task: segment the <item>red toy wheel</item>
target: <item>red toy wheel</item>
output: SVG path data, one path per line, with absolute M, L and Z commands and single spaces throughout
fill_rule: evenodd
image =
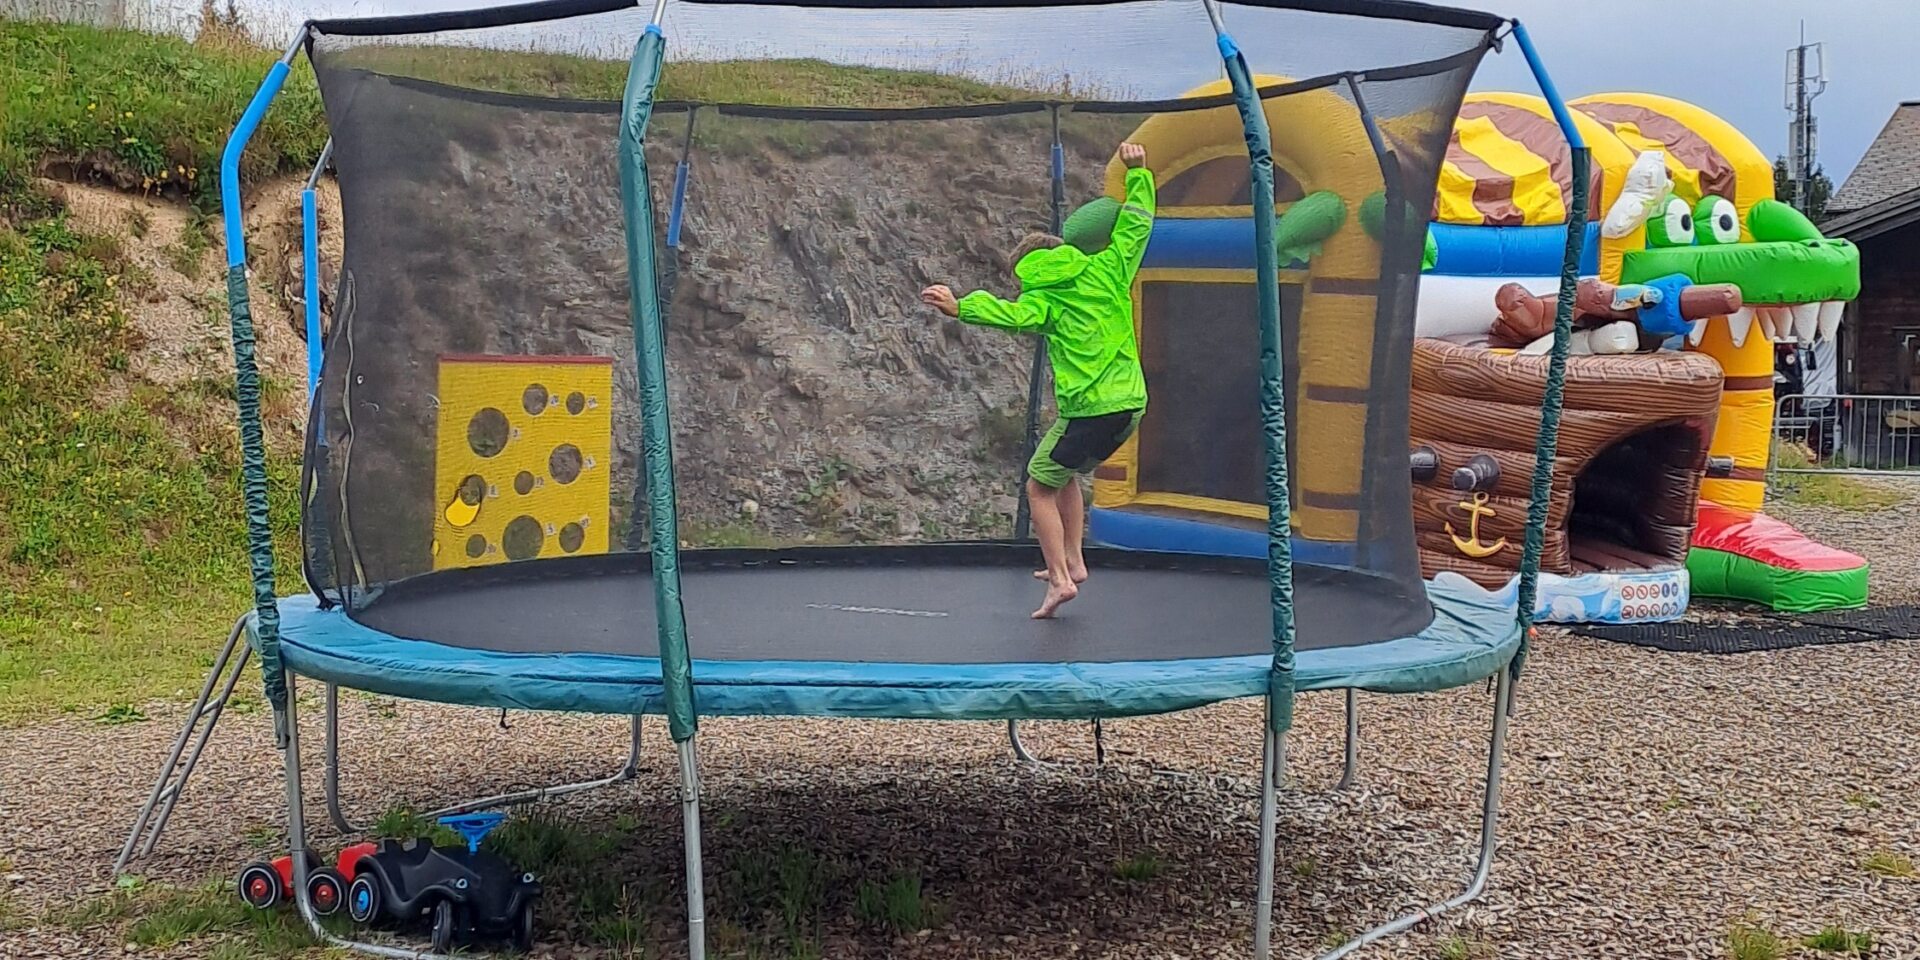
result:
M 280 902 L 283 892 L 278 874 L 271 864 L 255 862 L 246 866 L 238 874 L 237 889 L 242 900 L 249 905 L 262 910 L 270 909 Z
M 331 916 L 339 910 L 345 898 L 345 881 L 333 868 L 321 868 L 308 875 L 306 887 L 308 900 L 315 914 L 321 917 Z

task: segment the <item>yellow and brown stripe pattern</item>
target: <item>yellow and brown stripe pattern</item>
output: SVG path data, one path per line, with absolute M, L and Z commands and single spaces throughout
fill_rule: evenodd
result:
M 1571 154 L 1544 100 L 1537 97 L 1511 94 L 1473 94 L 1464 102 L 1448 143 L 1436 195 L 1434 219 L 1444 223 L 1483 226 L 1533 226 L 1565 223 L 1571 203 Z M 1591 170 L 1590 196 L 1598 200 L 1602 196 L 1606 165 L 1597 156 Z M 1594 133 L 1605 134 L 1596 124 Z

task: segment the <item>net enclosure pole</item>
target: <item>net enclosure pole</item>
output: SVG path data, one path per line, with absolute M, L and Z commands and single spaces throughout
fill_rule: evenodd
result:
M 654 221 L 644 143 L 661 74 L 665 42 L 660 24 L 667 0 L 656 0 L 652 18 L 636 44 L 622 100 L 618 152 L 630 293 L 630 313 L 635 336 L 642 425 L 642 464 L 648 491 L 653 585 L 663 686 L 669 730 L 679 754 L 687 882 L 688 955 L 693 960 L 705 958 L 704 903 L 698 779 L 694 741 L 697 725 L 679 570 L 679 544 L 662 318 L 655 273 Z
M 1276 793 L 1284 774 L 1286 736 L 1293 718 L 1294 620 L 1283 352 L 1275 233 L 1273 169 L 1269 123 L 1253 76 L 1244 56 L 1224 27 L 1216 4 L 1208 0 L 1203 4 L 1211 20 L 1242 124 L 1249 160 L 1260 348 L 1260 408 L 1265 457 L 1264 485 L 1268 506 L 1268 569 L 1273 651 L 1267 686 L 1262 772 L 1262 789 L 1254 943 L 1256 960 L 1270 957 Z
M 221 158 L 220 185 L 227 264 L 227 298 L 236 376 L 236 395 L 242 450 L 242 492 L 247 521 L 247 539 L 255 612 L 253 636 L 260 653 L 265 692 L 276 707 L 286 702 L 286 690 L 278 650 L 279 618 L 275 592 L 273 544 L 269 513 L 265 442 L 261 411 L 261 383 L 250 303 L 239 167 L 247 145 L 291 72 L 291 65 L 309 34 L 304 23 L 295 33 L 282 57 L 272 65 L 226 142 Z M 276 729 L 276 741 L 284 747 L 288 731 Z
M 1049 105 L 1051 126 L 1049 210 L 1049 233 L 1057 237 L 1063 233 L 1065 212 L 1065 159 L 1060 126 L 1060 104 Z M 1047 345 L 1044 336 L 1036 336 L 1031 359 L 1024 430 L 1023 456 L 1029 460 L 1038 446 L 1039 412 L 1048 371 Z M 1018 487 L 1014 539 L 1024 541 L 1030 536 L 1031 506 L 1025 483 L 1025 459 L 1023 459 Z
M 308 397 L 310 404 L 319 386 L 323 356 L 323 337 L 321 322 L 316 186 L 330 160 L 333 144 L 331 137 L 326 141 L 301 193 L 303 287 L 304 313 L 308 359 Z
M 1524 661 L 1532 630 L 1559 431 L 1572 329 L 1572 317 L 1588 216 L 1590 152 L 1524 26 L 1518 19 L 1512 21 L 1512 33 L 1569 147 L 1571 158 L 1571 199 L 1567 221 L 1566 239 L 1554 320 L 1554 333 L 1535 449 L 1535 468 L 1531 481 L 1530 498 L 1517 595 L 1522 644 L 1511 669 L 1517 674 Z

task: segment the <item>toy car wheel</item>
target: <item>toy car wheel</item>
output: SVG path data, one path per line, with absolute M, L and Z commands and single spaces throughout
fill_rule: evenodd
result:
M 340 874 L 332 868 L 321 868 L 308 876 L 306 887 L 307 897 L 314 913 L 322 917 L 330 916 L 338 912 L 345 896 L 345 884 Z
M 534 944 L 534 908 L 529 904 L 522 907 L 518 913 L 513 928 L 511 941 L 514 949 L 522 953 L 530 952 Z
M 382 908 L 382 896 L 380 888 L 370 873 L 362 873 L 353 880 L 348 889 L 346 897 L 349 917 L 356 923 L 366 924 L 371 922 L 380 915 Z
M 237 890 L 242 900 L 250 906 L 263 910 L 270 909 L 279 903 L 283 894 L 278 873 L 270 864 L 256 862 L 243 867 L 237 878 Z
M 452 946 L 455 930 L 455 915 L 453 902 L 442 898 L 435 905 L 432 912 L 432 925 L 430 935 L 430 949 L 435 952 L 445 952 Z

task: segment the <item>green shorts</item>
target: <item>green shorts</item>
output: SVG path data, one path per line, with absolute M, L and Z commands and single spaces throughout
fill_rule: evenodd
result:
M 1143 411 L 1133 410 L 1091 417 L 1057 419 L 1042 438 L 1029 462 L 1027 471 L 1030 478 L 1048 488 L 1057 489 L 1065 487 L 1075 474 L 1089 473 L 1116 452 L 1137 430 Z

